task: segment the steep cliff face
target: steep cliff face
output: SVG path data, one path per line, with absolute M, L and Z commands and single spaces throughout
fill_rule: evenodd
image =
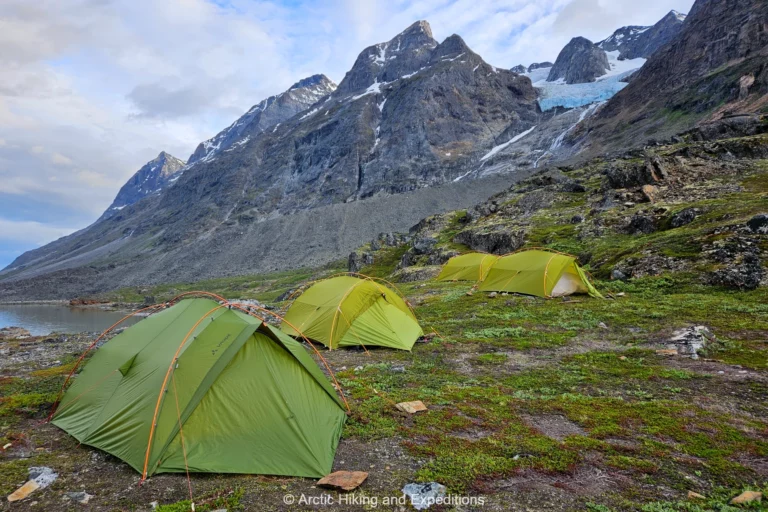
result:
M 565 46 L 558 56 L 548 75 L 547 81 L 552 82 L 562 80 L 569 84 L 593 82 L 599 77 L 607 73 L 611 69 L 605 52 L 587 39 L 582 37 L 575 37 Z
M 163 151 L 157 157 L 146 164 L 131 177 L 120 190 L 111 205 L 104 213 L 102 218 L 109 218 L 126 207 L 133 204 L 150 195 L 158 194 L 177 180 L 184 166 L 185 162 Z
M 687 16 L 683 14 L 673 10 L 653 26 L 631 26 L 623 27 L 614 32 L 611 36 L 596 45 L 607 52 L 619 51 L 618 59 L 625 59 L 648 58 L 660 48 L 674 38 L 680 31 Z
M 663 139 L 707 119 L 716 119 L 736 113 L 758 112 L 766 108 L 768 89 L 768 2 L 761 0 L 698 0 L 694 5 L 679 33 L 666 45 L 659 49 L 633 77 L 628 86 L 611 99 L 581 134 L 590 134 L 575 141 L 594 150 L 619 148 L 630 143 L 635 145 L 651 138 Z

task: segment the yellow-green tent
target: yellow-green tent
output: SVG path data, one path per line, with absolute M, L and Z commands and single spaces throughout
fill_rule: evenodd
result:
M 423 332 L 408 305 L 396 292 L 370 278 L 361 278 L 349 276 L 339 276 L 317 282 L 296 298 L 285 315 L 281 328 L 283 332 L 292 336 L 305 336 L 311 340 L 317 341 L 332 349 L 345 346 L 382 346 L 410 351 L 414 343 Z
M 440 281 L 483 281 L 492 265 L 497 261 L 499 257 L 495 255 L 482 253 L 469 253 L 456 256 L 447 261 L 437 278 Z
M 574 257 L 542 250 L 527 250 L 500 257 L 489 271 L 479 290 L 519 293 L 538 296 L 548 298 L 569 295 L 576 293 L 586 293 L 594 297 L 603 297 L 589 281 L 585 273 L 578 265 Z

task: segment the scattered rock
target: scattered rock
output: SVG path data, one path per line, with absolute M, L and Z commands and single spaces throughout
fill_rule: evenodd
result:
M 747 225 L 752 232 L 760 234 L 768 234 L 768 214 L 758 214 L 751 218 L 747 223 Z
M 678 353 L 677 349 L 659 349 L 654 352 L 658 355 L 662 355 L 669 356 L 678 355 Z
M 405 283 L 419 281 L 429 281 L 435 278 L 441 271 L 441 266 L 434 265 L 436 266 L 424 266 L 412 267 L 408 266 L 397 270 L 392 276 L 392 281 Z
M 611 280 L 623 281 L 627 281 L 627 277 L 625 273 L 618 269 L 613 269 L 611 272 Z
M 692 222 L 697 217 L 698 213 L 698 209 L 694 208 L 686 208 L 673 215 L 670 221 L 670 226 L 673 228 L 678 228 L 688 224 Z
M 438 504 L 446 496 L 447 488 L 443 485 L 436 482 L 425 483 L 427 484 L 415 483 L 411 483 L 407 484 L 403 487 L 402 491 L 410 500 L 413 507 L 417 510 L 424 510 L 435 504 Z
M 368 473 L 360 471 L 338 471 L 327 475 L 317 482 L 316 486 L 339 490 L 350 491 L 355 489 L 361 485 L 368 477 Z
M 473 294 L 474 293 L 470 290 L 471 291 L 467 291 L 466 294 L 468 296 L 472 296 Z
M 396 408 L 401 411 L 410 414 L 415 414 L 415 413 L 428 410 L 422 401 L 413 401 L 409 402 L 404 402 L 396 404 Z
M 19 327 L 12 326 L 0 329 L 0 340 L 21 339 L 27 338 L 31 336 L 31 333 L 26 329 Z
M 575 215 L 571 218 L 570 222 L 573 224 L 579 224 L 584 222 L 584 220 L 585 220 L 583 215 Z
M 699 359 L 698 351 L 704 348 L 707 344 L 716 342 L 717 340 L 713 333 L 705 326 L 695 326 L 675 331 L 669 341 L 670 347 L 674 346 L 674 350 L 676 354 L 689 356 L 693 359 Z
M 83 491 L 78 492 L 69 492 L 65 493 L 65 498 L 76 502 L 82 504 L 88 504 L 89 500 L 94 496 Z
M 31 493 L 40 488 L 40 485 L 33 480 L 29 480 L 22 486 L 7 497 L 8 502 L 13 502 L 22 500 L 28 497 Z
M 687 499 L 706 499 L 706 497 L 698 493 L 692 491 L 688 491 L 687 497 L 689 498 Z
M 619 358 L 618 359 L 622 361 L 628 360 L 627 359 L 627 357 L 625 356 L 619 356 Z
M 754 491 L 745 491 L 731 500 L 729 504 L 745 504 L 755 502 L 761 502 L 762 498 L 762 493 Z
M 13 502 L 22 500 L 29 496 L 31 493 L 39 489 L 43 489 L 47 487 L 51 484 L 58 478 L 58 474 L 52 469 L 48 467 L 29 467 L 29 474 L 30 480 L 21 487 L 8 496 L 8 501 Z
M 651 203 L 656 203 L 658 199 L 659 195 L 659 189 L 655 185 L 651 185 L 647 184 L 642 186 L 641 190 L 644 197 Z
M 608 326 L 603 322 L 599 322 L 598 327 L 602 329 L 608 329 Z
M 496 293 L 498 292 L 492 292 L 488 295 L 490 299 L 491 298 L 496 298 L 498 294 Z

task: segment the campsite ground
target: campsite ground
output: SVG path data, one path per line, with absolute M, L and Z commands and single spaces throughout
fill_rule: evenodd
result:
M 398 496 L 403 484 L 414 481 L 440 481 L 457 495 L 486 497 L 485 505 L 475 510 L 653 510 L 714 510 L 744 489 L 768 489 L 768 346 L 768 294 L 764 288 L 749 292 L 714 290 L 663 278 L 644 278 L 630 284 L 599 283 L 603 289 L 626 294 L 611 301 L 582 298 L 565 301 L 513 296 L 466 295 L 470 285 L 429 281 L 402 285 L 426 329 L 441 334 L 416 345 L 413 352 L 340 350 L 325 353 L 350 398 L 352 410 L 336 460 L 336 468 L 368 471 L 370 476 L 357 495 L 378 498 L 380 511 L 385 496 Z M 61 475 L 52 486 L 32 495 L 23 506 L 35 510 L 148 510 L 152 501 L 170 505 L 189 496 L 184 475 L 159 475 L 138 488 L 138 475 L 120 461 L 77 443 L 59 429 L 41 421 L 74 358 L 91 339 L 88 335 L 4 341 L 8 356 L 2 361 L 2 444 L 13 443 L 0 460 L 0 492 L 7 494 L 25 481 L 29 466 L 50 466 Z M 308 479 L 207 475 L 192 475 L 193 493 L 215 509 L 227 501 L 250 510 L 328 510 L 330 505 L 288 506 L 283 501 L 286 494 L 339 497 L 335 492 L 318 490 Z M 655 354 L 675 328 L 706 324 L 719 339 L 700 360 Z M 423 400 L 430 411 L 407 417 L 393 408 L 395 401 Z M 85 491 L 94 496 L 86 507 L 65 499 L 67 492 Z M 688 490 L 707 496 L 699 502 L 686 499 Z M 276 279 L 281 289 L 292 284 L 287 274 Z M 365 510 L 364 506 L 349 504 L 332 509 Z M 185 510 L 184 503 L 166 510 Z
M 413 305 L 425 331 L 440 333 L 415 345 L 412 353 L 388 350 L 338 350 L 325 353 L 353 408 L 336 457 L 336 469 L 368 471 L 371 475 L 355 495 L 368 503 L 301 505 L 300 496 L 340 498 L 336 492 L 318 490 L 311 479 L 193 474 L 191 482 L 198 510 L 388 510 L 383 497 L 400 495 L 404 483 L 438 481 L 454 495 L 484 497 L 484 506 L 461 506 L 455 510 L 559 510 L 686 512 L 766 509 L 766 501 L 732 509 L 725 504 L 745 489 L 768 491 L 768 298 L 765 273 L 768 238 L 745 225 L 766 208 L 768 160 L 758 157 L 768 144 L 767 135 L 711 143 L 685 142 L 657 148 L 651 156 L 632 155 L 530 179 L 471 212 L 456 212 L 427 219 L 415 235 L 437 241 L 429 253 L 417 254 L 408 245 L 364 249 L 375 262 L 362 272 L 389 279 L 418 280 L 398 284 Z M 20 504 L 3 503 L 2 510 L 148 510 L 156 500 L 164 511 L 189 510 L 186 476 L 160 474 L 138 487 L 139 476 L 122 462 L 78 443 L 57 428 L 42 422 L 74 359 L 91 340 L 88 334 L 0 342 L 0 446 L 12 443 L 0 456 L 0 493 L 8 494 L 26 480 L 29 466 L 48 466 L 60 473 L 57 481 Z M 526 243 L 578 254 L 610 299 L 579 297 L 566 300 L 473 292 L 470 283 L 436 283 L 429 260 L 451 250 L 465 250 L 456 239 L 472 241 L 513 241 L 518 234 Z M 120 302 L 162 301 L 190 289 L 203 289 L 231 298 L 256 298 L 270 304 L 301 283 L 346 269 L 344 261 L 318 269 L 119 290 L 101 299 Z M 716 337 L 696 360 L 680 355 L 660 355 L 676 329 L 704 324 Z M 666 177 L 646 194 L 633 180 L 661 161 Z M 430 410 L 409 417 L 395 410 L 393 403 L 421 399 Z M 73 490 L 94 495 L 86 506 L 64 499 Z M 397 274 L 396 265 L 408 253 L 411 266 Z M 632 277 L 626 281 L 609 279 L 615 268 Z M 695 214 L 683 225 L 676 221 L 685 211 Z M 292 506 L 284 502 L 287 494 L 298 500 Z

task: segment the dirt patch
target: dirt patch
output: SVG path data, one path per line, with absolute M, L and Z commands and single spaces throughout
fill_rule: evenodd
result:
M 575 435 L 583 437 L 587 433 L 580 427 L 563 416 L 559 415 L 540 415 L 538 416 L 522 416 L 522 419 L 532 427 L 540 432 L 544 435 L 552 439 L 562 442 L 566 437 Z

